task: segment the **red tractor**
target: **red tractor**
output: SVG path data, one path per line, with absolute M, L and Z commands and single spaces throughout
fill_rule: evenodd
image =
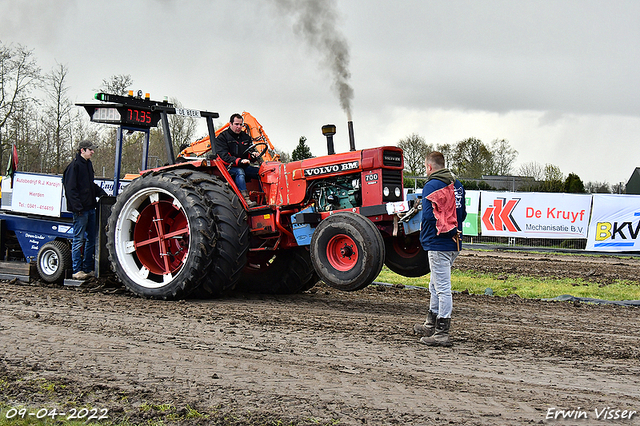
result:
M 400 148 L 393 146 L 355 150 L 352 122 L 348 122 L 351 151 L 335 154 L 333 148 L 334 125 L 324 126 L 329 155 L 287 163 L 266 160 L 260 164 L 260 181 L 247 181 L 250 197 L 258 205 L 249 209 L 224 164 L 212 151 L 205 157 L 187 157 L 175 162 L 169 133 L 164 131 L 169 165 L 144 172 L 125 187 L 113 206 L 108 220 L 107 247 L 112 269 L 130 291 L 144 297 L 167 299 L 181 298 L 193 293 L 200 295 L 215 295 L 230 289 L 268 293 L 296 293 L 311 288 L 319 279 L 339 290 L 354 291 L 370 285 L 385 264 L 396 273 L 406 276 L 420 276 L 429 272 L 428 261 L 420 246 L 417 229 L 409 231 L 396 212 L 407 209 L 403 194 L 403 154 Z M 120 114 L 120 126 L 141 126 L 134 118 L 133 107 L 151 128 L 161 119 L 167 124 L 167 114 L 181 114 L 206 118 L 211 139 L 215 136 L 213 121 L 219 114 L 203 111 L 176 109 L 168 103 L 102 94 L 96 98 L 113 104 L 83 105 L 95 121 L 96 109 L 115 108 Z M 262 155 L 270 146 L 259 141 L 253 145 Z

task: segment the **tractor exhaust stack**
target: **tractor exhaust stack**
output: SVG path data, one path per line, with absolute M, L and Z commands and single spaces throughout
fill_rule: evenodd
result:
M 356 150 L 355 146 L 354 131 L 353 125 L 353 121 L 349 120 L 348 123 L 348 128 L 350 147 L 350 151 L 354 151 Z

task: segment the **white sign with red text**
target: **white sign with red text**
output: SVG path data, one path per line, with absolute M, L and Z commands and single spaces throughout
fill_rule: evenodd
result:
M 613 252 L 622 251 L 640 251 L 640 196 L 632 195 L 593 194 L 593 213 L 589 229 L 586 250 L 607 251 Z
M 481 223 L 483 236 L 499 236 L 533 238 L 556 238 L 563 239 L 586 238 L 591 206 L 591 194 L 536 193 L 481 191 Z
M 62 193 L 63 188 L 62 181 L 62 176 L 45 175 L 22 173 L 16 173 L 14 176 L 11 205 L 12 211 L 59 217 L 60 216 Z

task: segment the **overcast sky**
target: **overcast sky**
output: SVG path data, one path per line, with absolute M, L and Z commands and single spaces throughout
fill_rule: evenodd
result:
M 640 24 L 640 2 L 633 0 L 489 1 L 415 0 L 391 1 L 339 0 L 334 1 L 256 0 L 234 1 L 211 0 L 0 0 L 0 40 L 5 44 L 21 44 L 33 50 L 39 65 L 47 72 L 57 63 L 68 66 L 72 101 L 88 103 L 103 80 L 117 74 L 130 74 L 135 88 L 151 94 L 152 99 L 176 98 L 187 108 L 220 112 L 222 125 L 233 112 L 248 111 L 258 119 L 277 148 L 291 153 L 304 134 L 314 155 L 325 155 L 327 146 L 320 129 L 330 122 L 339 128 L 335 138 L 337 152 L 349 150 L 346 106 L 352 111 L 357 149 L 394 144 L 414 132 L 424 137 L 428 144 L 453 143 L 473 136 L 488 144 L 495 139 L 507 139 L 519 153 L 516 166 L 532 161 L 555 164 L 565 174 L 576 173 L 585 181 L 627 182 L 635 167 L 640 167 Z M 342 68 L 333 66 L 326 45 L 337 47 Z M 353 95 L 340 98 L 336 87 L 351 90 Z

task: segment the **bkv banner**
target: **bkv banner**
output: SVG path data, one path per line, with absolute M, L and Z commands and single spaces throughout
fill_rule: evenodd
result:
M 628 195 L 593 194 L 593 215 L 590 221 L 586 250 L 607 251 L 640 251 L 640 196 Z
M 481 230 L 483 236 L 499 236 L 533 238 L 548 238 L 569 239 L 586 238 L 591 206 L 591 195 L 555 193 L 526 193 L 481 191 Z

